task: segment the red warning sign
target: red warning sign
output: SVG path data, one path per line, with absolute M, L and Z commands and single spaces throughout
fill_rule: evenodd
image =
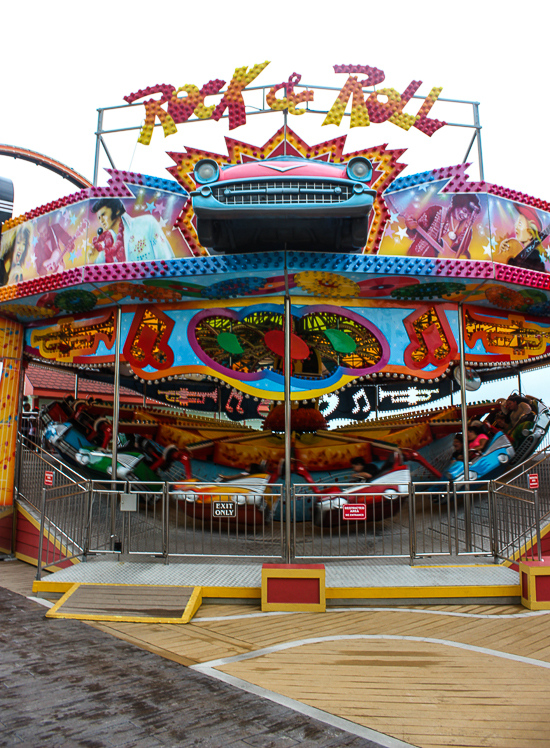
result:
M 529 488 L 529 489 L 534 490 L 538 489 L 539 487 L 539 475 L 537 474 L 528 474 Z
M 44 476 L 44 485 L 47 486 L 53 486 L 54 480 L 54 472 L 52 471 L 45 471 Z
M 365 504 L 345 504 L 342 508 L 342 520 L 366 520 L 366 512 L 367 508 Z

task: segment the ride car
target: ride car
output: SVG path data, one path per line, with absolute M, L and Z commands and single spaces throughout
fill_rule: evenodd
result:
M 196 164 L 193 175 L 198 188 L 191 193 L 198 237 L 201 244 L 215 253 L 253 252 L 284 249 L 313 251 L 356 252 L 366 245 L 369 227 L 369 216 L 377 192 L 369 187 L 373 172 L 372 163 L 360 155 L 340 164 L 292 156 L 278 156 L 234 165 L 219 165 L 214 159 L 203 159 Z

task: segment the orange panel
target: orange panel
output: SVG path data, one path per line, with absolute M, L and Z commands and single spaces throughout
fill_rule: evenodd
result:
M 17 427 L 17 421 L 19 405 L 19 390 L 21 371 L 21 360 L 23 341 L 23 326 L 15 321 L 0 318 L 0 471 L 0 506 L 11 506 L 13 502 L 13 489 Z

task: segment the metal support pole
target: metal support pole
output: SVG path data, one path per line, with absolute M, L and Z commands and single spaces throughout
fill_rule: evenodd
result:
M 91 520 L 92 490 L 90 480 L 86 485 L 86 498 L 85 521 L 82 548 L 82 561 L 87 561 L 88 552 L 90 547 Z
M 40 519 L 40 530 L 38 551 L 37 566 L 37 570 L 36 579 L 39 580 L 41 579 L 42 564 L 43 542 L 45 523 L 46 488 L 43 486 L 42 493 L 41 518 Z
M 74 396 L 75 402 L 78 398 L 78 391 L 79 377 L 78 373 L 75 373 L 74 393 Z
M 413 482 L 409 482 L 409 563 L 413 567 L 416 550 L 416 538 L 415 515 L 416 510 L 415 487 Z
M 375 384 L 375 416 L 377 420 L 378 418 L 379 398 L 378 388 L 378 384 Z
M 467 430 L 468 430 L 468 421 L 466 391 L 465 339 L 464 334 L 463 309 L 462 304 L 458 304 L 458 311 L 459 342 L 460 360 L 460 375 L 461 409 L 462 437 L 463 450 L 464 478 L 465 482 L 469 481 L 469 450 Z M 470 496 L 467 485 L 465 483 L 464 504 L 464 511 L 466 552 L 471 552 L 471 531 Z
M 517 373 L 518 383 L 518 393 L 521 395 L 522 390 L 521 385 L 521 374 L 519 368 Z
M 95 155 L 94 166 L 93 185 L 97 186 L 100 153 L 102 136 L 103 116 L 104 109 L 98 109 L 98 119 L 96 137 L 96 142 Z
M 490 480 L 489 487 L 490 522 L 492 537 L 492 552 L 495 564 L 498 564 L 499 556 L 498 518 L 497 511 L 497 496 L 494 482 Z
M 147 382 L 145 382 L 143 386 L 143 406 L 145 407 L 147 403 L 146 404 L 147 398 Z
M 461 406 L 462 438 L 463 443 L 464 471 L 464 480 L 469 481 L 469 460 L 467 431 L 468 423 L 467 409 L 466 388 L 465 342 L 464 335 L 463 312 L 462 304 L 458 304 L 458 311 L 459 344 L 460 360 L 460 384 Z
M 480 181 L 484 181 L 484 174 L 483 159 L 481 137 L 481 127 L 479 113 L 479 102 L 473 102 L 474 118 L 474 123 L 476 128 L 478 157 L 479 165 Z
M 537 546 L 538 562 L 542 561 L 541 546 L 540 521 L 540 508 L 539 501 L 538 490 L 534 490 L 534 504 L 535 516 L 536 532 Z
M 117 491 L 116 490 L 118 451 L 118 433 L 119 411 L 120 383 L 120 362 L 121 332 L 121 321 L 122 313 L 120 305 L 117 309 L 117 317 L 115 335 L 115 360 L 114 383 L 113 417 L 112 430 L 112 470 L 111 474 L 113 482 L 113 491 Z M 114 546 L 116 533 L 116 493 L 111 493 L 111 550 L 114 550 Z
M 285 323 L 284 328 L 285 332 L 284 349 L 284 393 L 285 415 L 285 498 L 286 502 L 285 521 L 285 538 L 286 542 L 285 555 L 286 563 L 291 563 L 291 448 L 291 389 L 290 385 L 291 371 L 291 303 L 288 284 L 288 275 L 286 259 L 286 246 L 285 248 L 285 289 L 284 312 Z

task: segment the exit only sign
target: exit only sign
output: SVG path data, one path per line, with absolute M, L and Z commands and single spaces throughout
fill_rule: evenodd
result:
M 529 489 L 534 490 L 538 489 L 539 487 L 539 475 L 537 474 L 528 474 L 529 488 Z

